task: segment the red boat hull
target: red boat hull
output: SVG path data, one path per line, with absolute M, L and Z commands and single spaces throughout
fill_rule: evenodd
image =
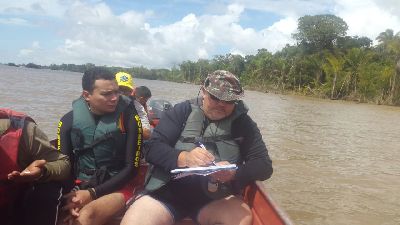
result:
M 252 211 L 253 217 L 253 225 L 291 225 L 293 224 L 287 215 L 273 200 L 266 190 L 261 182 L 257 181 L 257 182 L 251 184 L 246 187 L 244 194 L 244 198 L 246 202 L 250 207 Z

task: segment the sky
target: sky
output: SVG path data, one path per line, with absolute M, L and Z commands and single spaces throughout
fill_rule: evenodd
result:
M 396 33 L 400 31 L 400 0 L 224 0 L 63 0 L 0 0 L 0 63 L 7 63 L 11 62 L 19 64 L 33 63 L 43 65 L 68 63 L 78 64 L 93 63 L 97 65 L 118 66 L 124 67 L 143 66 L 150 68 L 170 68 L 188 60 L 211 59 L 216 55 L 234 54 L 247 55 L 255 55 L 258 49 L 264 48 L 273 53 L 280 50 L 287 44 L 295 44 L 291 34 L 296 32 L 298 19 L 305 15 L 332 14 L 342 18 L 349 25 L 348 36 L 366 36 L 373 40 L 386 29 L 392 29 Z

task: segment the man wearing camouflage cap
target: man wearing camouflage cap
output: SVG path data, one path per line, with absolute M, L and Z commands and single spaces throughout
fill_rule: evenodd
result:
M 248 206 L 237 196 L 244 187 L 255 180 L 267 180 L 272 174 L 272 164 L 260 132 L 256 124 L 247 114 L 248 109 L 240 99 L 243 95 L 243 90 L 237 77 L 228 71 L 218 70 L 208 75 L 201 87 L 202 97 L 180 103 L 171 110 L 166 112 L 155 129 L 149 143 L 149 151 L 145 157 L 154 167 L 151 171 L 145 187 L 148 193 L 134 202 L 123 218 L 121 225 L 141 224 L 139 225 L 173 224 L 188 216 L 200 224 L 251 224 L 252 220 L 251 212 Z M 213 165 L 214 162 L 218 165 L 231 164 L 238 164 L 237 170 L 230 170 L 220 171 L 207 176 L 188 176 L 178 179 L 174 179 L 169 171 L 177 168 L 207 166 Z

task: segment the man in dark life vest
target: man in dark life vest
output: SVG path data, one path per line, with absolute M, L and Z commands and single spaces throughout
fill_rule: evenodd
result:
M 62 192 L 62 185 L 61 181 L 66 180 L 70 175 L 70 163 L 68 157 L 62 154 L 51 146 L 46 135 L 40 130 L 32 119 L 24 114 L 7 109 L 1 108 L 0 111 L 0 224 L 5 225 L 54 225 L 57 221 L 57 214 Z
M 231 225 L 240 224 L 252 224 L 252 215 L 249 208 L 238 195 L 245 186 L 256 180 L 267 180 L 272 174 L 272 164 L 260 132 L 256 124 L 247 113 L 248 109 L 241 99 L 243 90 L 237 77 L 228 71 L 218 70 L 208 75 L 201 87 L 202 97 L 177 104 L 174 108 L 166 112 L 155 129 L 149 142 L 149 150 L 145 156 L 146 160 L 154 165 L 145 184 L 145 188 L 149 193 L 135 201 L 126 213 L 121 223 L 123 225 L 149 225 L 162 224 L 171 225 L 185 217 L 189 216 L 199 224 L 227 224 Z M 220 171 L 207 176 L 188 176 L 178 179 L 172 179 L 170 171 L 176 168 L 206 166 L 213 165 L 214 161 L 217 165 L 234 164 L 238 166 L 237 170 L 230 170 Z
M 142 132 L 140 119 L 133 105 L 131 100 L 119 94 L 118 86 L 114 74 L 104 68 L 93 68 L 86 71 L 82 78 L 82 95 L 72 103 L 72 110 L 62 117 L 59 123 L 59 132 L 58 148 L 65 154 L 72 158 L 73 170 L 76 186 L 66 197 L 66 205 L 62 208 L 67 214 L 63 221 L 67 223 L 78 224 L 104 224 L 125 207 L 125 203 L 132 196 L 133 188 L 133 178 L 138 174 L 142 141 Z

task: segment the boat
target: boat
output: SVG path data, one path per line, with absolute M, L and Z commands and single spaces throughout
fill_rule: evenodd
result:
M 250 184 L 245 188 L 244 193 L 244 198 L 245 202 L 249 205 L 252 211 L 253 217 L 253 221 L 252 225 L 294 225 L 284 210 L 280 208 L 267 191 L 267 190 L 261 181 L 257 181 Z
M 168 110 L 172 109 L 173 105 L 168 101 L 161 99 L 150 99 L 148 105 L 148 116 L 150 123 L 151 124 L 153 128 L 157 125 L 160 119 L 163 112 Z
M 294 225 L 283 209 L 281 209 L 268 192 L 267 189 L 261 181 L 255 181 L 247 186 L 242 193 L 244 201 L 250 206 L 253 217 L 252 225 Z M 172 104 L 170 102 L 163 100 L 154 100 L 149 102 L 149 117 L 153 126 L 157 125 L 163 112 L 172 108 Z M 135 179 L 135 193 L 140 192 L 143 188 L 146 174 L 148 167 L 147 163 L 142 162 L 140 170 L 138 175 Z M 195 225 L 196 223 L 189 218 L 186 218 L 175 224 L 180 225 Z M 121 217 L 119 217 L 112 220 L 108 225 L 115 225 L 120 223 Z M 54 145 L 56 140 L 52 140 Z

